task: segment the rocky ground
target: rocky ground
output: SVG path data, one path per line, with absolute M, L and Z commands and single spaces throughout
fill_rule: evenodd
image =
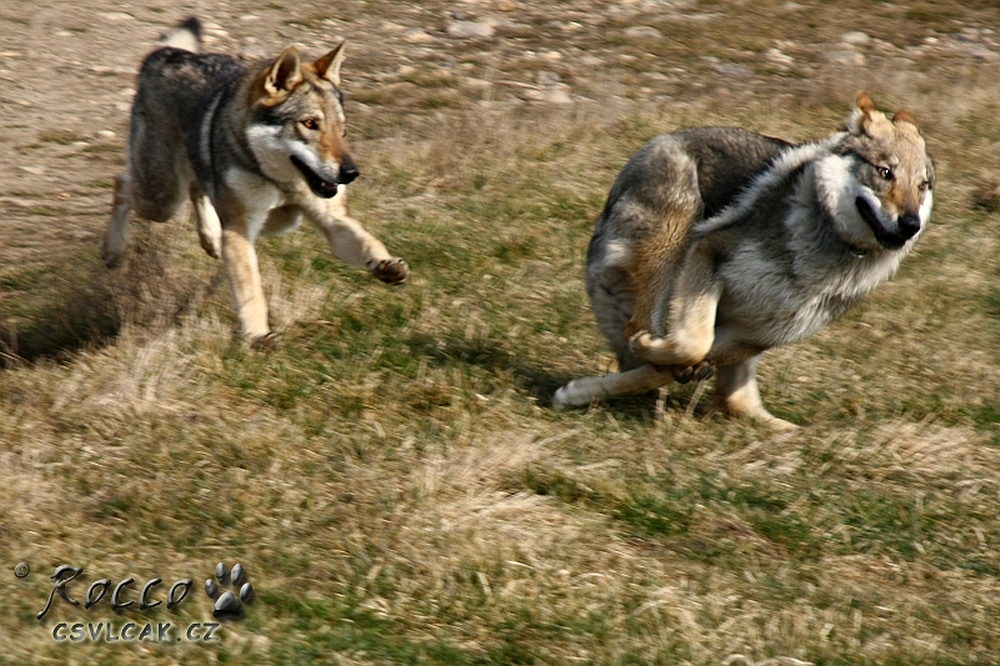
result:
M 641 0 L 549 2 L 501 0 L 407 3 L 371 0 L 339 3 L 335 9 L 324 3 L 279 4 L 236 1 L 204 6 L 169 1 L 142 7 L 103 0 L 45 5 L 13 0 L 0 8 L 0 30 L 4 36 L 0 58 L 0 146 L 6 156 L 0 164 L 0 272 L 46 262 L 79 246 L 94 244 L 108 207 L 110 181 L 122 164 L 121 152 L 136 65 L 161 32 L 191 12 L 205 18 L 207 47 L 264 58 L 290 42 L 317 53 L 340 36 L 350 41 L 345 83 L 355 125 L 371 136 L 369 116 L 459 113 L 468 105 L 613 103 L 618 98 L 675 106 L 710 94 L 722 105 L 745 103 L 772 95 L 802 98 L 848 92 L 880 76 L 909 77 L 916 87 L 933 85 L 935 78 L 979 68 L 995 69 L 1000 61 L 1000 35 L 994 30 L 989 3 L 979 3 L 957 18 L 932 4 L 884 3 L 864 13 L 819 4 Z

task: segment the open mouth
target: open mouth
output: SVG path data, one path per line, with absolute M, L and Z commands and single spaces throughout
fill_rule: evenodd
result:
M 293 154 L 290 158 L 292 162 L 304 176 L 311 190 L 318 196 L 325 198 L 332 198 L 337 194 L 338 182 L 329 180 L 322 177 L 309 167 L 300 159 Z
M 900 236 L 891 232 L 884 227 L 879 217 L 870 204 L 864 197 L 856 197 L 856 207 L 860 215 L 868 225 L 872 231 L 880 245 L 887 249 L 894 250 L 899 249 L 905 244 L 908 239 Z

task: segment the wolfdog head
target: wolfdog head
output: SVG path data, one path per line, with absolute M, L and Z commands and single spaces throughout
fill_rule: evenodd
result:
M 247 134 L 251 147 L 263 170 L 269 177 L 293 190 L 302 189 L 303 182 L 317 196 L 327 198 L 336 196 L 339 184 L 351 183 L 360 173 L 350 156 L 344 138 L 346 134 L 343 101 L 339 86 L 344 42 L 313 63 L 303 62 L 297 49 L 289 47 L 256 80 L 251 122 Z
M 902 109 L 890 119 L 875 108 L 867 93 L 860 93 L 843 134 L 837 136 L 831 148 L 832 155 L 821 160 L 817 172 L 817 186 L 821 199 L 833 216 L 838 234 L 855 250 L 860 252 L 909 249 L 926 226 L 931 212 L 935 179 L 934 167 L 923 138 L 910 114 Z

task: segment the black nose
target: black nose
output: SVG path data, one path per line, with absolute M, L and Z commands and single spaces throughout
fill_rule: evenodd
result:
M 355 180 L 360 174 L 358 167 L 349 158 L 345 158 L 341 165 L 338 176 L 338 180 L 340 184 L 348 184 Z
M 898 219 L 899 235 L 903 238 L 908 240 L 918 233 L 921 227 L 921 221 L 919 215 L 915 213 L 909 212 L 901 215 Z

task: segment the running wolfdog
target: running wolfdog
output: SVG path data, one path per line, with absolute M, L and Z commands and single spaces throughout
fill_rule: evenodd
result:
M 760 419 L 780 428 L 792 425 L 771 415 L 762 405 L 756 381 L 757 366 L 764 350 L 805 339 L 842 315 L 858 300 L 892 275 L 926 226 L 931 212 L 935 179 L 933 164 L 913 117 L 903 110 L 888 119 L 862 92 L 844 129 L 821 141 L 798 146 L 740 129 L 701 127 L 654 137 L 631 158 L 618 176 L 597 224 L 588 252 L 587 285 L 598 324 L 618 356 L 618 373 L 574 380 L 555 393 L 555 406 L 584 406 L 596 399 L 641 393 L 663 386 L 673 378 L 684 381 L 716 374 L 714 409 Z
M 273 343 L 254 245 L 257 238 L 295 229 L 304 215 L 324 233 L 334 255 L 351 265 L 363 266 L 383 281 L 396 285 L 406 279 L 409 268 L 347 214 L 345 186 L 360 175 L 344 141 L 345 119 L 340 84 L 343 43 L 313 62 L 306 62 L 292 46 L 274 60 L 252 66 L 228 55 L 199 53 L 201 26 L 193 17 L 180 25 L 142 64 L 131 114 L 127 151 L 127 173 L 116 178 L 112 218 L 101 245 L 102 258 L 110 268 L 120 263 L 127 247 L 129 209 L 152 221 L 164 222 L 172 218 L 186 197 L 191 199 L 201 245 L 210 256 L 224 259 L 242 334 L 255 344 Z

